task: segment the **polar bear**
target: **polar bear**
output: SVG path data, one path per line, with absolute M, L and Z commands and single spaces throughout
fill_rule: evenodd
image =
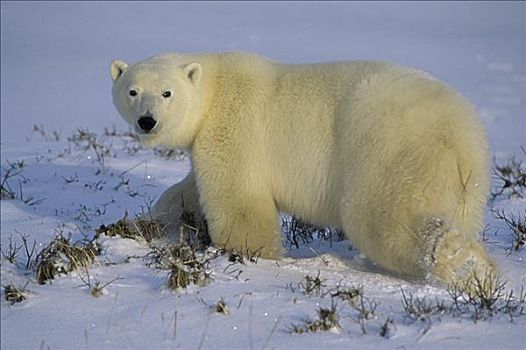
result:
M 340 227 L 359 250 L 378 265 L 407 278 L 427 278 L 450 284 L 493 270 L 494 266 L 477 238 L 483 224 L 484 207 L 490 184 L 488 146 L 484 130 L 473 106 L 451 88 L 422 71 L 382 62 L 357 61 L 294 65 L 278 63 L 250 53 L 232 52 L 216 54 L 163 54 L 129 65 L 120 60 L 113 61 L 110 68 L 113 85 L 113 102 L 121 115 L 137 132 L 142 142 L 149 146 L 163 145 L 189 150 L 193 169 L 183 182 L 168 189 L 153 208 L 154 217 L 176 229 L 183 205 L 197 211 L 207 220 L 212 242 L 217 246 L 244 252 L 259 252 L 263 258 L 278 259 L 283 255 L 278 214 L 282 210 L 315 224 Z

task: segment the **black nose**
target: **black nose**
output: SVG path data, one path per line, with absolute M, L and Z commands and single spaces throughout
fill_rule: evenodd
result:
M 144 116 L 140 118 L 139 118 L 137 122 L 140 128 L 145 131 L 148 132 L 152 130 L 155 126 L 157 123 L 157 121 L 151 116 Z

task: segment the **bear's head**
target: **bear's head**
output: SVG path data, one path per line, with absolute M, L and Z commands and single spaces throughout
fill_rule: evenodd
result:
M 202 112 L 200 96 L 201 65 L 197 63 L 177 64 L 169 60 L 148 60 L 130 65 L 120 60 L 114 60 L 111 64 L 110 71 L 113 82 L 113 101 L 120 114 L 134 129 L 138 134 L 141 141 L 148 146 L 164 145 L 169 147 L 190 148 L 197 131 Z

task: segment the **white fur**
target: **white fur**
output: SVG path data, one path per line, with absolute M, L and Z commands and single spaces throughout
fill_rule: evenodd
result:
M 282 249 L 278 213 L 283 210 L 316 224 L 340 226 L 360 250 L 380 266 L 408 277 L 425 277 L 430 275 L 448 283 L 493 268 L 477 238 L 483 222 L 483 210 L 489 183 L 488 147 L 484 131 L 473 106 L 449 87 L 421 71 L 380 62 L 343 62 L 307 65 L 284 65 L 247 53 L 197 55 L 162 55 L 128 66 L 121 61 L 112 65 L 114 101 L 121 114 L 132 126 L 145 111 L 150 111 L 159 122 L 153 134 L 140 136 L 149 145 L 165 145 L 191 150 L 193 170 L 182 186 L 175 185 L 165 193 L 154 209 L 161 221 L 177 224 L 181 207 L 181 192 L 185 191 L 194 208 L 198 199 L 208 222 L 212 240 L 216 245 L 243 251 L 261 251 L 263 257 L 280 258 Z M 160 94 L 169 88 L 174 93 L 171 99 L 163 99 Z M 127 95 L 130 88 L 138 89 L 139 94 L 134 100 Z

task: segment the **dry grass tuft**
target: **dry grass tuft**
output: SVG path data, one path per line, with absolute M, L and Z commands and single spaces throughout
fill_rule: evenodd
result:
M 482 277 L 476 275 L 471 279 L 461 284 L 451 286 L 448 290 L 449 294 L 452 299 L 452 310 L 463 315 L 468 314 L 476 322 L 479 320 L 487 320 L 498 314 L 503 314 L 509 316 L 512 321 L 516 317 L 525 315 L 526 303 L 526 294 L 522 288 L 518 296 L 515 296 L 513 291 L 505 292 L 507 282 L 501 280 L 496 274 L 488 272 Z
M 77 270 L 82 267 L 85 268 L 92 264 L 95 260 L 95 258 L 100 252 L 97 244 L 93 241 L 83 244 L 78 243 L 74 244 L 70 242 L 70 238 L 62 235 L 59 235 L 46 246 L 38 255 L 36 259 L 37 266 L 36 269 L 36 277 L 39 284 L 45 284 L 46 281 L 54 279 L 56 275 L 65 274 Z
M 21 302 L 27 299 L 26 295 L 26 291 L 25 289 L 27 285 L 22 288 L 18 288 L 11 284 L 10 284 L 4 287 L 5 299 L 5 300 L 11 303 L 11 305 Z
M 445 301 L 436 299 L 434 301 L 427 297 L 416 297 L 410 292 L 406 292 L 402 289 L 401 291 L 402 297 L 401 303 L 405 313 L 405 316 L 414 321 L 418 320 L 423 321 L 430 321 L 432 315 L 440 317 L 444 314 L 447 314 L 451 312 L 450 306 L 445 303 Z
M 86 275 L 85 277 L 81 276 L 80 277 L 81 281 L 83 282 L 84 286 L 88 287 L 90 295 L 97 298 L 102 296 L 103 294 L 104 296 L 104 289 L 111 284 L 116 281 L 121 279 L 123 278 L 117 277 L 110 281 L 103 284 L 102 282 L 97 280 L 93 280 L 90 275 L 88 268 L 85 268 Z
M 295 334 L 310 333 L 324 331 L 337 331 L 342 328 L 339 323 L 339 316 L 336 309 L 336 304 L 332 304 L 330 309 L 320 307 L 317 311 L 317 319 L 313 320 L 309 319 L 305 320 L 302 324 L 298 325 L 293 324 L 288 328 L 289 332 Z
M 174 291 L 187 288 L 190 284 L 194 284 L 200 286 L 205 286 L 210 283 L 211 278 L 209 273 L 203 265 L 193 266 L 178 263 L 174 263 L 170 268 L 170 272 L 165 286 Z
M 309 245 L 315 238 L 322 240 L 329 241 L 331 245 L 333 241 L 340 241 L 344 239 L 344 235 L 342 231 L 336 228 L 330 227 L 326 227 L 324 228 L 313 225 L 297 217 L 286 215 L 281 215 L 282 225 L 281 223 L 282 231 L 285 235 L 286 239 L 285 245 L 289 250 L 293 247 L 299 249 L 300 245 Z
M 298 286 L 299 288 L 303 289 L 305 295 L 310 296 L 320 296 L 323 292 L 323 288 L 327 286 L 324 284 L 325 280 L 320 279 L 320 271 L 318 271 L 318 274 L 314 277 L 307 275 L 304 276 L 304 281 L 299 283 Z
M 363 286 L 347 288 L 343 289 L 338 286 L 334 292 L 333 290 L 330 294 L 332 298 L 339 298 L 339 299 L 347 302 L 352 305 L 355 305 L 361 296 L 363 296 Z
M 215 306 L 215 310 L 216 312 L 224 315 L 228 315 L 230 312 L 228 305 L 225 302 L 223 298 L 221 298 Z
M 526 191 L 526 167 L 519 161 L 513 157 L 508 159 L 507 163 L 503 165 L 496 164 L 493 169 L 493 175 L 500 183 L 494 192 L 492 192 L 492 200 L 501 195 L 506 195 L 510 198 L 523 198 Z M 522 147 L 520 148 L 526 157 L 526 150 Z
M 181 243 L 174 245 L 175 244 L 156 245 L 155 240 L 166 236 L 164 229 L 152 219 L 137 218 L 136 220 L 130 221 L 127 214 L 121 219 L 115 223 L 107 226 L 103 225 L 96 231 L 96 238 L 103 234 L 109 236 L 118 236 L 131 239 L 144 241 L 148 243 L 151 250 L 146 257 L 149 261 L 148 266 L 154 265 L 157 269 L 165 269 L 170 271 L 165 286 L 173 291 L 186 288 L 191 284 L 195 284 L 201 286 L 207 285 L 211 279 L 208 270 L 208 260 L 204 257 L 198 256 L 198 250 L 208 246 L 208 242 L 204 241 L 199 233 L 202 232 L 208 237 L 207 229 L 198 225 L 199 221 L 195 219 L 195 215 L 188 212 L 184 212 L 185 217 L 183 217 L 185 223 L 181 227 Z M 191 224 L 200 227 L 195 228 Z
M 125 238 L 136 240 L 143 240 L 150 243 L 153 239 L 157 239 L 165 236 L 164 229 L 153 220 L 149 219 L 138 218 L 132 221 L 128 220 L 128 214 L 125 213 L 124 217 L 116 222 L 107 226 L 102 224 L 96 231 L 96 237 L 97 239 L 103 234 L 110 237 L 118 236 Z
M 526 244 L 526 214 L 523 218 L 520 215 L 516 216 L 514 214 L 508 215 L 503 211 L 493 210 L 493 212 L 496 218 L 505 222 L 508 227 L 512 230 L 514 236 L 513 241 L 512 250 L 518 250 Z
M 389 318 L 387 318 L 383 325 L 381 327 L 379 332 L 380 336 L 384 337 L 385 338 L 389 338 L 393 337 L 396 330 L 396 326 L 393 319 Z
M 151 246 L 152 250 L 146 257 L 150 259 L 148 266 L 154 265 L 159 269 L 166 269 L 170 271 L 166 283 L 166 287 L 174 291 L 187 288 L 190 284 L 195 284 L 200 286 L 204 286 L 210 283 L 211 279 L 210 273 L 208 270 L 208 258 L 204 256 L 198 255 L 196 249 L 184 243 L 173 245 L 170 244 L 159 247 Z
M 363 334 L 367 334 L 367 329 L 366 325 L 367 321 L 371 320 L 376 318 L 376 310 L 379 305 L 375 298 L 371 299 L 365 297 L 362 293 L 357 296 L 355 302 L 350 304 L 352 308 L 359 312 L 358 313 L 357 317 L 353 319 L 360 327 Z

